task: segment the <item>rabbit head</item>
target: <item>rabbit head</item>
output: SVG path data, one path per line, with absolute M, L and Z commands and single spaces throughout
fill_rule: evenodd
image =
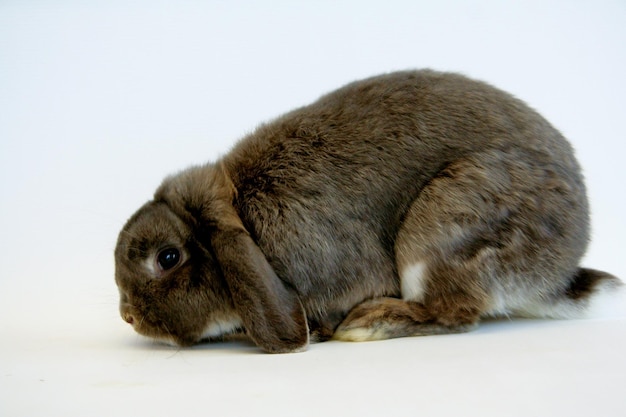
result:
M 268 352 L 285 352 L 301 350 L 308 345 L 308 329 L 304 310 L 296 294 L 280 281 L 260 250 L 249 236 L 232 204 L 235 194 L 233 185 L 224 169 L 220 166 L 209 165 L 190 169 L 165 180 L 155 194 L 154 199 L 143 206 L 130 218 L 120 233 L 115 252 L 116 280 L 120 293 L 120 314 L 139 334 L 182 346 L 190 345 L 204 339 L 215 338 L 232 332 L 245 331 L 256 344 Z

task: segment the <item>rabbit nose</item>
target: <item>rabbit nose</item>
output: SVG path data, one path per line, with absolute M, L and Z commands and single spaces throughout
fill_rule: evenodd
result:
M 123 319 L 128 323 L 132 325 L 134 324 L 135 320 L 134 316 L 133 315 L 129 313 L 125 313 L 123 316 Z

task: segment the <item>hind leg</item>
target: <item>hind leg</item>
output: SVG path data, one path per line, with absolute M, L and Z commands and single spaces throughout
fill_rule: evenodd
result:
M 476 189 L 476 184 L 470 184 L 466 181 L 459 181 L 458 175 L 445 174 L 433 179 L 411 206 L 399 231 L 395 247 L 396 262 L 401 285 L 401 299 L 391 298 L 375 298 L 356 306 L 339 326 L 334 335 L 335 339 L 354 341 L 383 339 L 399 337 L 463 332 L 474 328 L 490 303 L 489 296 L 486 290 L 490 267 L 495 261 L 496 244 L 488 238 L 489 228 L 507 216 L 494 203 L 486 200 Z
M 425 291 L 419 293 L 411 292 L 414 288 L 403 294 L 403 299 L 387 297 L 373 298 L 354 307 L 336 330 L 333 337 L 338 340 L 353 341 L 379 340 L 399 337 L 457 333 L 468 331 L 476 327 L 481 316 L 488 306 L 488 298 L 480 287 L 473 284 L 475 277 L 471 270 L 454 271 L 450 268 L 430 268 L 427 273 L 420 265 L 420 274 L 426 274 L 419 277 L 409 275 L 408 279 L 420 279 Z
M 532 310 L 542 314 L 536 307 L 548 305 L 567 289 L 583 251 L 586 232 L 584 223 L 580 228 L 569 216 L 579 216 L 578 209 L 585 211 L 584 201 L 577 208 L 577 195 L 564 196 L 564 189 L 573 187 L 557 179 L 550 171 L 534 172 L 530 179 L 527 171 L 532 162 L 495 152 L 452 163 L 426 186 L 411 206 L 399 231 L 395 246 L 396 263 L 401 285 L 401 299 L 381 298 L 367 301 L 355 307 L 336 330 L 334 338 L 344 340 L 373 340 L 407 336 L 462 332 L 475 327 L 482 316 L 509 315 Z M 560 210 L 566 204 L 567 211 Z

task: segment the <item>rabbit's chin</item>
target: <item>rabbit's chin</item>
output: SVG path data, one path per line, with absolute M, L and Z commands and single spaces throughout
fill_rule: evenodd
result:
M 204 330 L 199 336 L 191 338 L 180 338 L 172 335 L 164 334 L 155 335 L 155 332 L 148 332 L 144 329 L 135 328 L 136 332 L 159 344 L 178 348 L 191 346 L 198 343 L 214 340 L 219 340 L 223 337 L 245 332 L 241 318 L 236 315 L 227 319 L 223 319 L 213 320 Z

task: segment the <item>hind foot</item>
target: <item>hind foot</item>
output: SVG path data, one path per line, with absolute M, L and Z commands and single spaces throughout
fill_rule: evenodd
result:
M 376 298 L 362 303 L 354 307 L 335 331 L 332 339 L 346 341 L 368 341 L 413 336 L 458 333 L 469 331 L 477 326 L 479 314 L 466 311 L 453 317 L 448 314 L 443 320 L 429 312 L 423 304 L 394 298 Z

